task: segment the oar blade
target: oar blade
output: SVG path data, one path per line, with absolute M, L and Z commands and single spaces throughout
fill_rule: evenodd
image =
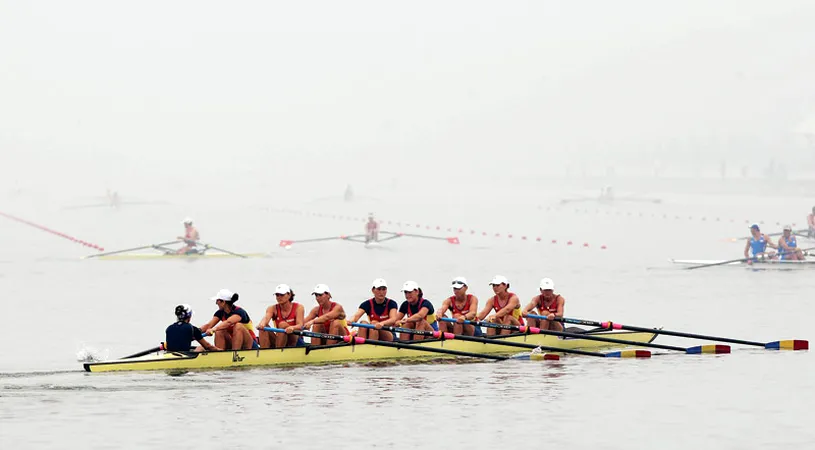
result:
M 686 354 L 727 354 L 731 353 L 731 349 L 729 345 L 710 344 L 708 345 L 702 345 L 698 346 L 690 347 L 686 349 Z
M 809 350 L 809 345 L 807 340 L 782 340 L 780 341 L 769 342 L 765 344 L 765 349 L 778 350 Z
M 294 241 L 290 240 L 280 240 L 279 245 L 280 247 L 289 248 L 290 248 Z
M 604 357 L 613 358 L 651 358 L 651 352 L 647 350 L 622 350 L 620 351 L 606 353 Z
M 519 360 L 542 361 L 555 361 L 560 360 L 560 355 L 553 353 L 545 353 L 532 352 L 528 353 L 523 353 L 517 354 L 512 356 L 511 359 Z
M 458 237 L 450 237 L 446 238 L 448 243 L 456 245 L 460 244 Z

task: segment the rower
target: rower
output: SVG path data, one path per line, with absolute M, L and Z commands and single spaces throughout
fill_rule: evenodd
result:
M 350 334 L 347 327 L 346 316 L 342 305 L 332 301 L 332 297 L 329 287 L 324 284 L 317 284 L 312 292 L 319 306 L 314 307 L 304 319 L 305 323 L 303 324 L 302 329 L 309 329 L 314 332 L 319 333 L 325 333 L 344 336 Z M 311 345 L 323 345 L 323 339 L 312 337 L 311 341 Z M 328 339 L 324 344 L 331 345 L 337 343 L 337 341 Z
M 306 345 L 301 335 L 292 334 L 293 330 L 302 330 L 304 323 L 304 306 L 294 301 L 295 293 L 287 284 L 279 284 L 275 290 L 277 304 L 269 306 L 266 310 L 265 316 L 259 324 L 258 329 L 260 330 L 259 341 L 261 348 L 279 348 L 301 346 Z M 286 329 L 285 333 L 277 333 L 263 330 L 273 323 L 277 328 Z
M 190 254 L 199 253 L 197 246 L 200 236 L 198 230 L 193 225 L 193 220 L 187 216 L 183 222 L 185 228 L 185 232 L 184 236 L 178 236 L 177 238 L 184 241 L 186 245 L 175 252 L 178 254 Z
M 371 323 L 376 328 L 372 329 L 364 328 L 359 329 L 359 336 L 366 339 L 386 341 L 393 341 L 394 337 L 392 333 L 381 328 L 384 326 L 394 326 L 397 321 L 398 304 L 394 300 L 387 298 L 387 284 L 384 279 L 378 278 L 372 282 L 372 290 L 373 297 L 361 303 L 357 311 L 350 321 L 353 323 Z M 359 321 L 363 315 L 367 315 L 369 321 Z
M 213 318 L 207 323 L 201 327 L 202 332 L 215 336 L 215 346 L 224 349 L 236 350 L 258 348 L 251 320 L 247 312 L 234 304 L 239 298 L 238 294 L 226 289 L 222 289 L 210 300 L 214 300 L 219 309 L 214 314 Z
M 786 225 L 783 229 L 782 236 L 779 237 L 777 248 L 778 248 L 778 254 L 781 260 L 790 261 L 800 261 L 804 260 L 804 255 L 801 249 L 797 247 L 797 241 L 796 236 L 792 234 L 792 225 Z
M 346 202 L 350 202 L 354 200 L 354 195 L 353 190 L 350 184 L 349 183 L 346 187 L 344 194 L 344 201 Z
M 553 320 L 556 318 L 562 318 L 564 314 L 564 309 L 565 299 L 559 294 L 554 293 L 554 284 L 552 279 L 548 278 L 542 278 L 539 289 L 540 294 L 533 297 L 529 304 L 522 310 L 522 316 L 527 318 L 529 327 L 536 327 L 543 330 L 563 331 L 563 326 L 560 322 Z M 528 318 L 528 314 L 537 309 L 537 315 L 548 317 L 546 319 L 540 319 Z
M 375 219 L 373 213 L 369 213 L 368 220 L 366 224 L 365 231 L 366 234 L 365 241 L 366 244 L 370 242 L 378 242 L 379 224 Z
M 521 315 L 521 308 L 519 299 L 517 295 L 508 291 L 510 285 L 506 277 L 497 274 L 490 283 L 493 289 L 495 295 L 488 299 L 483 309 L 478 313 L 477 318 L 480 321 L 487 317 L 490 312 L 494 310 L 494 314 L 488 320 L 493 323 L 518 326 L 524 325 L 524 321 Z M 494 335 L 497 331 L 501 334 L 509 334 L 511 330 L 505 329 L 498 329 L 490 327 L 487 331 L 487 335 Z
M 444 331 L 456 334 L 470 336 L 480 336 L 483 334 L 480 328 L 470 324 L 465 324 L 464 321 L 474 321 L 476 317 L 478 305 L 478 300 L 476 296 L 467 293 L 468 287 L 466 278 L 462 277 L 456 277 L 452 282 L 452 287 L 454 295 L 444 300 L 438 311 L 437 316 L 444 316 L 449 309 L 453 318 L 457 323 L 445 322 L 440 323 L 440 326 Z
M 419 285 L 414 281 L 406 281 L 403 285 L 402 291 L 406 299 L 400 307 L 397 315 L 397 319 L 401 327 L 412 329 L 419 331 L 438 331 L 438 326 L 432 303 L 423 297 L 423 292 Z M 425 336 L 409 333 L 400 333 L 400 339 L 404 341 L 413 340 L 422 340 Z
M 815 238 L 815 206 L 814 206 L 811 213 L 807 216 L 808 230 L 808 237 L 811 238 Z
M 163 347 L 166 352 L 190 351 L 192 342 L 198 342 L 201 347 L 195 351 L 198 351 L 202 348 L 208 351 L 219 351 L 221 349 L 211 344 L 204 339 L 204 335 L 201 330 L 190 323 L 193 312 L 192 308 L 186 304 L 182 304 L 175 307 L 176 322 L 167 327 L 165 334 L 165 341 Z
M 748 254 L 748 252 L 752 252 L 752 258 L 764 258 L 770 256 L 766 251 L 767 247 L 776 248 L 775 244 L 773 244 L 770 238 L 765 234 L 761 233 L 759 225 L 754 223 L 750 226 L 751 236 L 747 240 L 744 251 L 744 259 L 751 258 Z

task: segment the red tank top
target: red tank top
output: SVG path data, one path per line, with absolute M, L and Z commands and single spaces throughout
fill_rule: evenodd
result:
M 499 305 L 499 299 L 496 294 L 493 298 L 493 308 L 496 313 L 508 305 L 509 299 L 515 294 L 511 292 L 507 291 L 508 297 L 507 303 L 502 306 Z M 520 313 L 520 306 L 513 311 L 512 316 L 516 318 L 519 322 L 521 326 L 525 324 L 523 317 L 519 314 L 516 315 L 515 311 L 519 311 L 517 312 Z
M 329 330 L 332 320 L 329 319 L 324 322 L 323 325 L 327 333 L 328 329 Z M 329 306 L 329 310 L 325 312 L 330 312 L 334 308 L 336 304 L 335 302 L 331 302 Z M 324 311 L 323 313 L 322 305 L 320 305 L 318 311 L 318 317 L 323 315 Z
M 560 295 L 556 294 L 553 302 L 547 308 L 544 304 L 543 296 L 539 295 L 537 300 L 538 304 L 538 309 L 541 315 L 547 315 L 542 313 L 545 311 L 552 314 L 556 314 L 558 307 Z
M 471 305 L 472 294 L 466 294 L 466 300 L 465 305 L 463 309 L 459 309 L 456 305 L 455 296 L 449 297 L 450 302 L 451 310 L 453 314 L 465 315 L 470 312 L 469 309 Z
M 370 307 L 370 311 L 368 314 L 369 318 L 372 322 L 376 321 L 381 322 L 389 319 L 389 307 L 390 299 L 385 298 L 385 311 L 381 314 L 377 314 L 374 309 L 375 303 L 374 299 L 372 297 L 369 301 Z
M 297 309 L 299 305 L 297 302 L 291 302 L 292 307 L 288 317 L 282 319 L 282 309 L 280 305 L 276 305 L 276 321 L 279 327 L 281 322 L 287 322 L 290 326 L 296 324 L 296 315 Z

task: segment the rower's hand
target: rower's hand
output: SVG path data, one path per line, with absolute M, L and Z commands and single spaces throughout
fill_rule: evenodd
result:
M 529 313 L 525 312 L 522 312 L 521 316 L 525 318 L 527 318 Z
M 375 322 L 374 325 L 375 329 L 380 330 L 381 330 L 383 326 L 380 322 Z
M 295 329 L 295 327 L 294 326 L 290 326 L 285 329 L 286 334 L 292 334 L 292 333 Z
M 458 317 L 456 320 L 457 323 L 462 324 L 464 323 L 465 319 L 462 317 Z
M 303 325 L 303 329 L 310 329 L 315 321 L 312 320 L 307 322 Z
M 550 321 L 555 319 L 555 315 L 552 313 L 551 313 L 547 315 L 547 320 L 551 320 Z

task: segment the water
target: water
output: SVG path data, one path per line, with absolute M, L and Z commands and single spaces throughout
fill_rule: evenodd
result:
M 559 362 L 506 361 L 501 363 L 368 365 L 200 372 L 173 377 L 160 373 L 86 374 L 75 358 L 82 351 L 115 357 L 157 346 L 178 302 L 193 305 L 195 323 L 203 323 L 216 308 L 208 298 L 223 286 L 241 293 L 240 304 L 258 321 L 277 283 L 289 283 L 308 308 L 314 304 L 307 294 L 315 283 L 326 283 L 350 314 L 368 294 L 370 280 L 384 276 L 394 288 L 409 278 L 418 281 L 437 306 L 449 292 L 450 279 L 462 274 L 471 281 L 470 291 L 484 300 L 489 296 L 488 280 L 497 273 L 507 276 L 524 303 L 534 294 L 540 277 L 550 276 L 566 300 L 567 316 L 764 341 L 793 338 L 811 339 L 813 277 L 808 270 L 760 271 L 729 267 L 682 271 L 668 265 L 667 258 L 738 258 L 743 246 L 723 239 L 746 234 L 745 220 L 765 221 L 770 232 L 777 222 L 802 222 L 811 200 L 795 197 L 761 198 L 758 211 L 741 197 L 650 192 L 665 199 L 662 205 L 637 204 L 557 206 L 558 193 L 465 192 L 464 188 L 445 197 L 405 197 L 380 191 L 383 200 L 346 205 L 331 199 L 283 206 L 319 216 L 263 209 L 255 199 L 228 205 L 198 205 L 70 211 L 10 201 L 6 210 L 114 249 L 162 241 L 179 233 L 181 217 L 193 215 L 205 240 L 232 251 L 270 251 L 268 259 L 181 261 L 82 261 L 83 247 L 17 223 L 0 219 L 0 288 L 6 303 L 6 340 L 0 361 L 0 441 L 6 449 L 80 446 L 87 448 L 199 447 L 212 445 L 325 447 L 340 448 L 439 446 L 446 448 L 529 445 L 581 448 L 804 448 L 815 436 L 805 420 L 815 399 L 814 362 L 810 352 L 777 352 L 733 346 L 733 354 L 692 356 L 657 351 L 650 360 L 611 360 L 564 356 Z M 400 239 L 376 249 L 341 241 L 279 248 L 276 241 L 357 232 L 363 224 L 337 215 L 362 219 L 371 208 L 384 219 L 402 222 L 402 231 L 461 236 L 461 246 L 440 241 Z M 659 336 L 658 343 L 688 346 L 694 341 Z

